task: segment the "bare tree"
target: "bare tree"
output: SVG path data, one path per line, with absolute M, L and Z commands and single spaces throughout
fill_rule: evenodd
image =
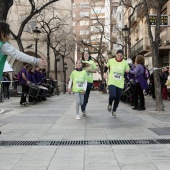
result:
M 18 46 L 21 51 L 25 51 L 24 50 L 21 39 L 22 34 L 25 27 L 28 22 L 29 21 L 38 14 L 45 8 L 49 6 L 50 4 L 54 4 L 52 3 L 59 1 L 57 0 L 51 0 L 47 2 L 47 1 L 42 0 L 41 3 L 38 4 L 38 1 L 32 0 L 28 0 L 27 4 L 28 2 L 30 9 L 28 12 L 28 15 L 25 17 L 21 23 L 20 27 L 17 34 L 15 34 L 11 29 L 11 33 L 14 38 L 17 42 Z
M 149 0 L 151 1 L 145 0 L 141 0 L 137 3 L 135 7 L 133 7 L 133 5 L 132 0 L 122 0 L 121 2 L 123 3 L 126 8 L 132 8 L 131 13 L 128 18 L 128 23 L 130 28 L 132 28 L 131 26 L 132 22 L 132 18 L 134 14 L 135 10 L 140 8 L 143 13 L 141 11 L 141 16 L 144 17 L 146 17 L 146 21 L 148 26 L 148 34 L 150 41 L 151 50 L 152 54 L 152 64 L 154 68 L 158 68 L 159 66 L 159 51 L 160 33 L 161 16 L 163 5 L 169 0 Z M 164 105 L 163 105 L 161 89 L 160 76 L 158 71 L 154 71 L 155 90 L 156 98 L 156 109 L 157 111 L 161 111 L 164 110 Z M 151 27 L 152 27 L 150 23 L 149 17 L 151 10 L 154 11 L 157 17 L 157 20 L 155 28 L 155 32 L 152 32 Z M 129 38 L 131 33 L 132 35 L 133 30 L 132 29 L 130 30 L 129 28 Z M 130 47 L 130 39 L 129 41 L 129 49 Z M 130 53 L 130 48 L 129 51 Z
M 52 14 L 48 16 L 51 16 L 50 18 L 48 17 L 46 19 L 47 13 L 47 11 L 44 11 L 38 18 L 38 22 L 40 25 L 42 29 L 42 31 L 48 36 L 44 39 L 47 41 L 47 68 L 48 68 L 47 72 L 47 76 L 49 77 L 50 67 L 50 48 L 54 49 L 56 45 L 56 43 L 53 42 L 55 41 L 51 41 L 51 37 L 56 37 L 57 33 L 58 31 L 59 33 L 59 29 L 64 29 L 64 26 L 69 24 L 66 22 L 68 19 L 67 13 L 65 16 L 63 16 L 56 11 L 52 11 Z M 55 55 L 56 55 L 55 51 L 54 54 Z M 52 44 L 54 43 L 54 45 Z
M 93 60 L 97 63 L 98 67 L 98 72 L 101 76 L 101 79 L 104 80 L 103 78 L 103 74 L 105 63 L 107 62 L 108 56 L 107 58 L 107 53 L 109 49 L 110 37 L 110 33 L 106 32 L 106 29 L 109 29 L 110 23 L 106 24 L 104 20 L 100 18 L 102 14 L 103 16 L 104 6 L 100 6 L 100 9 L 99 7 L 97 12 L 95 9 L 95 8 L 97 5 L 96 1 L 92 2 L 91 1 L 90 8 L 93 12 L 93 18 L 90 17 L 85 15 L 86 16 L 81 16 L 81 17 L 77 19 L 77 22 L 83 21 L 87 21 L 87 19 L 90 23 L 88 27 L 86 27 L 85 31 L 84 29 L 85 35 L 87 30 L 88 34 L 88 37 L 86 34 L 86 39 L 84 39 L 84 35 L 80 36 L 76 35 L 78 47 L 79 45 L 82 52 L 88 49 L 89 51 L 93 56 L 92 55 Z
M 144 5 L 143 6 L 144 11 L 145 13 L 146 19 L 148 26 L 148 32 L 150 40 L 152 55 L 152 61 L 153 67 L 158 68 L 159 66 L 159 51 L 160 33 L 161 16 L 163 5 L 169 0 L 151 0 L 148 2 L 147 0 L 143 0 Z M 159 111 L 163 111 L 164 109 L 164 107 L 162 99 L 161 87 L 160 80 L 160 76 L 158 71 L 154 71 L 155 90 L 156 98 L 156 110 Z M 151 29 L 151 25 L 149 20 L 150 10 L 151 8 L 154 9 L 155 13 L 157 17 L 157 20 L 155 28 L 155 36 L 152 32 Z

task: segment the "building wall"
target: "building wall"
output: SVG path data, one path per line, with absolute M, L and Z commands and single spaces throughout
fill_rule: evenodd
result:
M 30 6 L 27 0 L 20 1 L 18 0 L 13 2 L 15 3 L 14 4 L 10 10 L 8 16 L 8 20 L 6 20 L 10 23 L 11 29 L 15 34 L 17 34 L 21 21 L 28 15 L 30 8 Z M 60 11 L 64 15 L 68 15 L 67 21 L 68 25 L 62 28 L 66 31 L 71 29 L 72 30 L 73 21 L 72 20 L 72 1 L 64 0 L 61 1 L 63 2 L 59 1 L 52 4 L 45 10 L 47 18 L 51 18 L 53 16 L 52 15 L 49 11 L 53 8 L 55 8 L 54 12 L 55 14 L 55 11 Z M 26 53 L 35 56 L 35 40 L 34 42 L 32 31 L 35 27 L 36 26 L 40 27 L 40 26 L 35 17 L 33 17 L 26 26 L 22 35 L 22 41 L 25 52 Z M 38 57 L 47 60 L 47 35 L 43 33 L 42 32 L 39 40 L 38 43 Z M 67 62 L 67 68 L 68 66 L 67 73 L 67 80 L 70 75 L 70 74 L 74 67 L 74 51 L 75 50 L 71 51 L 70 55 L 65 58 L 65 62 Z M 22 66 L 22 62 L 12 59 L 14 58 L 8 57 L 8 60 L 12 66 L 15 71 L 19 71 L 20 70 Z M 55 74 L 54 61 L 55 61 L 53 52 L 50 48 L 50 75 L 54 75 Z M 63 75 L 62 64 L 61 59 L 58 65 L 58 69 L 59 67 L 58 73 L 58 77 L 61 78 L 57 81 L 63 82 Z M 13 39 L 12 38 L 11 43 L 14 47 L 18 48 L 18 46 L 15 40 Z M 48 2 L 48 0 L 44 0 L 40 1 L 36 1 L 40 4 L 37 5 L 41 5 L 44 2 Z M 26 47 L 30 45 L 30 44 L 34 44 L 31 48 L 27 49 Z M 72 32 L 69 33 L 73 36 Z

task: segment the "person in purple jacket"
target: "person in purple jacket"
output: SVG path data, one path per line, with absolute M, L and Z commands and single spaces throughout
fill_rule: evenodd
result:
M 146 79 L 144 77 L 144 57 L 142 55 L 138 55 L 135 60 L 135 62 L 136 68 L 134 70 L 130 70 L 130 73 L 135 75 L 134 80 L 134 87 L 135 85 L 134 91 L 135 89 L 134 94 L 134 107 L 131 109 L 136 110 L 146 110 L 145 107 L 145 101 L 144 97 L 143 90 L 148 88 L 148 84 Z M 141 105 L 138 105 L 138 98 L 139 96 L 140 104 Z
M 28 81 L 32 84 L 36 84 L 36 82 L 34 76 L 34 71 L 33 67 L 30 67 L 28 70 Z M 35 104 L 36 103 L 36 99 L 35 99 L 31 96 L 29 94 L 28 102 L 29 100 L 29 104 Z M 29 86 L 29 88 L 30 88 L 30 87 Z
M 23 63 L 23 66 L 20 72 L 21 76 L 20 80 L 19 81 L 19 82 L 22 87 L 22 93 L 20 101 L 20 105 L 23 106 L 27 106 L 26 98 L 29 90 L 28 84 L 31 82 L 28 80 L 28 74 L 27 70 L 29 66 L 28 63 Z
M 40 68 L 39 66 L 35 66 L 34 74 L 34 78 L 36 83 L 34 84 L 39 84 L 40 82 L 40 70 L 39 72 Z

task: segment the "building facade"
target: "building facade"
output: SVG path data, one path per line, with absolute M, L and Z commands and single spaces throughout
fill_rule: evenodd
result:
M 136 55 L 140 54 L 144 55 L 145 59 L 145 65 L 150 69 L 153 67 L 152 62 L 152 55 L 149 37 L 148 32 L 148 25 L 146 21 L 146 18 L 144 14 L 144 6 L 140 6 L 136 8 L 134 13 L 132 17 L 131 18 L 129 17 L 132 12 L 132 8 L 124 7 L 124 22 L 131 30 L 129 40 L 130 38 L 129 49 L 128 53 L 129 52 L 128 56 L 133 59 L 137 56 Z M 161 26 L 160 40 L 159 45 L 159 66 L 161 67 L 170 65 L 170 41 L 168 37 L 170 37 L 170 28 L 169 26 L 170 22 L 168 17 L 168 22 L 169 22 L 168 26 Z M 170 16 L 170 3 L 168 0 L 164 5 L 162 9 L 162 15 Z M 153 26 L 151 28 L 153 39 L 155 35 L 155 27 Z M 151 8 L 150 9 L 150 15 L 156 15 L 155 11 Z M 134 1 L 133 6 L 137 5 L 140 1 Z M 131 21 L 130 26 L 129 24 L 129 20 Z
M 64 20 L 66 15 L 67 17 L 67 24 L 62 25 L 61 23 L 63 31 L 68 33 L 70 37 L 73 37 L 72 27 L 72 1 L 69 1 L 65 0 L 64 3 L 59 1 L 52 4 L 47 7 L 41 12 L 41 16 L 47 16 L 40 19 L 40 15 L 33 16 L 27 23 L 24 28 L 21 38 L 24 51 L 26 53 L 30 55 L 35 56 L 35 41 L 33 37 L 33 28 L 34 30 L 37 26 L 41 31 L 42 32 L 38 41 L 38 43 L 37 54 L 38 58 L 42 58 L 47 61 L 47 64 L 49 61 L 49 75 L 56 77 L 56 68 L 55 70 L 56 64 L 57 59 L 56 61 L 54 50 L 51 49 L 47 44 L 47 38 L 49 34 L 49 36 L 51 40 L 51 44 L 53 43 L 52 41 L 54 37 L 59 39 L 59 37 L 57 37 L 59 33 L 59 29 L 57 29 L 51 34 L 43 30 L 41 25 L 40 22 L 44 22 L 44 23 L 49 21 L 49 19 L 53 18 L 57 20 L 57 17 Z M 26 17 L 30 14 L 31 7 L 29 2 L 25 0 L 21 1 L 20 0 L 16 0 L 13 5 L 9 12 L 7 21 L 10 23 L 11 29 L 16 35 L 18 34 L 18 30 L 20 29 L 21 24 Z M 65 57 L 58 56 L 60 61 L 57 62 L 57 74 L 58 82 L 61 82 L 61 90 L 63 89 L 62 84 L 66 82 L 63 78 L 65 73 L 66 74 L 66 78 L 65 79 L 67 80 L 71 72 L 74 68 L 74 43 L 73 45 L 72 43 L 73 47 Z M 12 66 L 14 71 L 19 71 L 22 67 L 22 62 L 15 60 L 9 56 L 8 60 Z M 44 4 L 48 2 L 47 0 L 43 0 L 38 2 L 36 2 L 36 7 L 37 9 Z M 11 42 L 10 42 L 14 47 L 18 48 L 18 45 L 16 41 L 12 38 Z M 67 63 L 67 70 L 64 69 L 63 64 L 64 63 Z M 51 29 L 55 26 L 54 23 L 50 25 Z M 54 46 L 57 51 L 57 45 L 55 44 Z M 63 13 L 59 17 L 58 13 Z M 47 71 L 48 69 L 48 64 L 46 69 Z M 57 21 L 59 26 L 60 23 Z M 62 60 L 64 57 L 64 62 Z

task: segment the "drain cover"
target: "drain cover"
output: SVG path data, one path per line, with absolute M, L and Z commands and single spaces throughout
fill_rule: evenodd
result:
M 72 145 L 70 146 L 83 145 L 142 145 L 159 144 L 170 144 L 170 139 L 157 139 L 153 140 L 147 139 L 149 140 L 89 140 L 71 141 L 0 141 L 0 146 L 67 146 Z

